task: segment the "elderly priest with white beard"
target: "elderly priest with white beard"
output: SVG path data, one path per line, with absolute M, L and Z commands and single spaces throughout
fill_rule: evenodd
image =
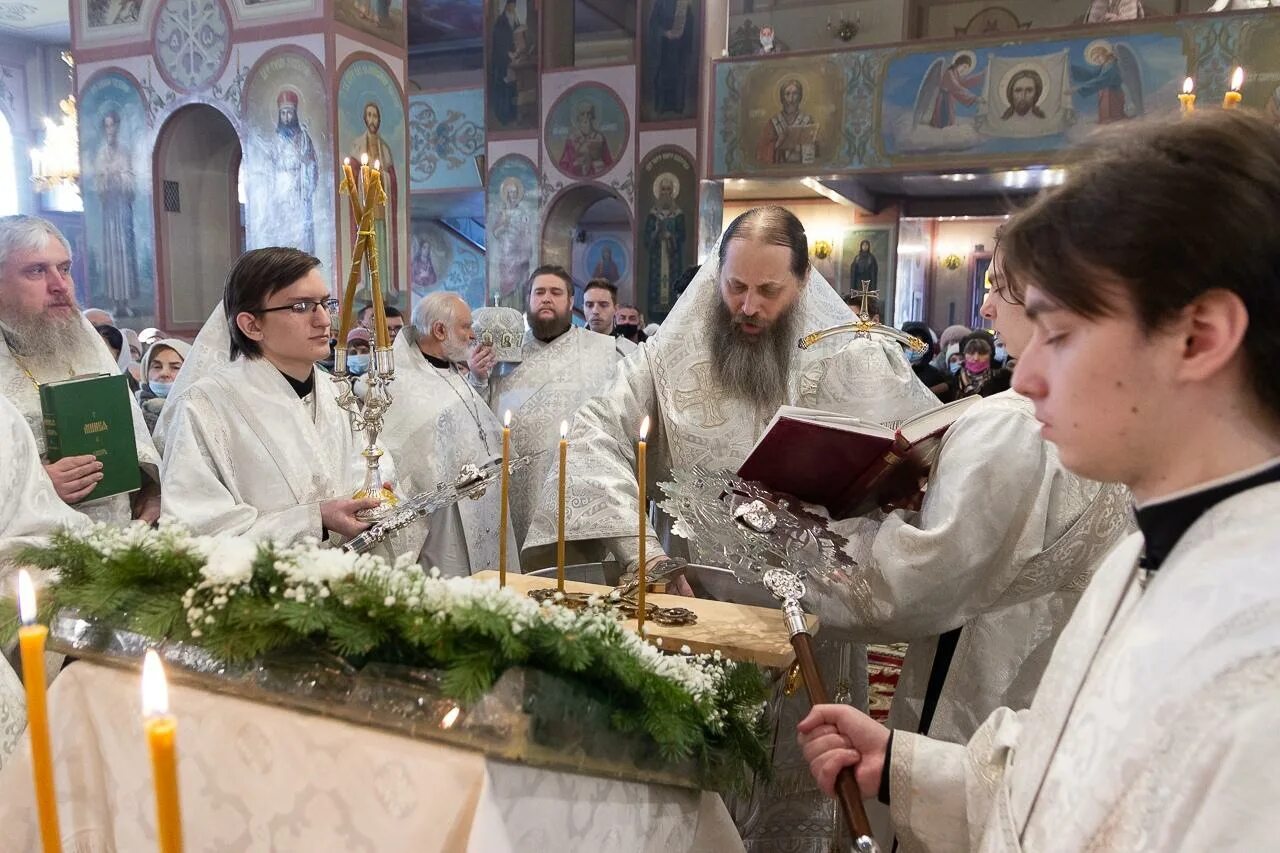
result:
M 753 209 L 736 218 L 663 325 L 661 334 L 624 361 L 611 387 L 579 408 L 569 433 L 566 536 L 587 553 L 607 549 L 629 571 L 638 563 L 638 492 L 635 474 L 635 447 L 643 418 L 651 418 L 648 495 L 660 496 L 655 483 L 670 479 L 670 471 L 698 466 L 737 470 L 781 404 L 820 405 L 874 421 L 898 420 L 939 405 L 910 369 L 896 341 L 859 339 L 842 348 L 835 337 L 803 352 L 796 345 L 802 334 L 849 322 L 848 306 L 810 265 L 807 240 L 800 221 L 786 209 L 774 206 Z M 776 849 L 785 837 L 788 849 L 803 851 L 831 850 L 831 828 L 837 820 L 833 807 L 805 790 L 808 767 L 790 741 L 790 723 L 806 711 L 799 695 L 784 705 L 778 731 L 787 732 L 775 755 L 775 779 L 768 791 L 757 791 L 753 816 L 741 827 L 748 851 Z M 852 702 L 866 707 L 865 651 L 828 633 L 817 649 L 825 680 Z M 528 549 L 556 541 L 558 473 L 553 469 L 547 479 L 524 547 Z M 837 399 L 818 378 L 857 369 L 861 372 L 858 398 Z M 662 542 L 649 530 L 647 552 L 655 562 L 681 541 Z
M 441 291 L 430 294 L 416 304 L 411 320 L 394 342 L 396 372 L 395 401 L 384 417 L 383 444 L 396 460 L 402 494 L 411 495 L 434 488 L 438 483 L 455 480 L 465 464 L 481 465 L 502 456 L 502 426 L 459 369 L 465 369 L 475 337 L 472 327 L 472 312 L 464 300 L 454 293 Z M 438 567 L 443 574 L 463 576 L 498 566 L 501 493 L 490 487 L 477 500 L 467 499 L 434 513 L 426 522 L 426 538 L 419 560 L 424 567 Z M 505 534 L 508 538 L 509 569 L 518 570 L 518 548 L 512 525 L 508 524 Z
M 45 454 L 45 437 L 39 385 L 86 374 L 119 374 L 120 370 L 99 336 L 82 316 L 70 274 L 72 256 L 68 241 L 53 224 L 39 217 L 17 215 L 0 217 L 0 332 L 5 346 L 0 347 L 0 393 L 12 403 L 30 426 L 38 453 Z M 79 504 L 102 477 L 102 464 L 91 456 L 68 456 L 43 467 L 60 499 L 97 521 L 125 524 L 132 516 L 151 522 L 160 517 L 159 459 L 137 401 L 129 394 L 132 425 L 144 487 L 133 495 L 119 494 Z

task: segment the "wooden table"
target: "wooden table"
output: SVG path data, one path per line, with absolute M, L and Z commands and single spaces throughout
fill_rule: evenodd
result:
M 673 595 L 651 593 L 645 596 L 647 602 L 666 607 L 684 607 L 696 612 L 698 619 L 695 624 L 680 626 L 661 625 L 650 620 L 645 623 L 646 636 L 653 640 L 661 639 L 662 648 L 674 651 L 685 645 L 694 653 L 707 653 L 718 650 L 729 659 L 752 662 L 764 667 L 782 669 L 790 667 L 795 658 L 781 611 L 726 602 Z M 556 579 L 509 573 L 507 577 L 508 587 L 520 592 L 555 587 Z M 606 596 L 613 590 L 607 586 L 566 580 L 564 590 Z M 473 579 L 497 583 L 498 572 L 490 570 L 473 574 Z M 816 633 L 819 621 L 815 615 L 806 615 L 810 633 Z M 635 631 L 637 620 L 629 619 L 623 624 Z

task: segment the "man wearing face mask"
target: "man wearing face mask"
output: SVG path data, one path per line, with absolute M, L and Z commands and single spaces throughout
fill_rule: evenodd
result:
M 396 460 L 402 494 L 411 495 L 434 488 L 437 483 L 455 479 L 464 464 L 482 465 L 501 456 L 503 429 L 487 404 L 463 375 L 475 344 L 471 309 L 457 294 L 439 290 L 418 301 L 409 324 L 393 343 L 396 368 L 396 403 L 385 415 L 382 443 Z M 444 575 L 460 576 L 495 567 L 498 561 L 501 496 L 498 489 L 489 489 L 481 496 L 438 511 L 426 520 L 420 562 L 425 568 L 438 567 Z M 506 531 L 511 568 L 518 571 L 518 547 L 511 525 Z
M 944 373 L 931 363 L 937 354 L 937 341 L 932 330 L 923 322 L 906 322 L 902 327 L 903 331 L 923 341 L 927 348 L 925 352 L 919 353 L 905 348 L 904 353 L 916 376 L 943 402 L 950 400 L 950 390 L 949 375 Z

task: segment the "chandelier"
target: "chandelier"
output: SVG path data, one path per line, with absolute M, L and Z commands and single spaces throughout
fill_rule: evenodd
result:
M 76 103 L 73 95 L 61 100 L 59 105 L 63 115 L 61 122 L 56 123 L 48 117 L 44 117 L 45 135 L 43 146 L 31 149 L 32 180 L 39 192 L 47 192 L 64 185 L 78 185 L 80 170 Z

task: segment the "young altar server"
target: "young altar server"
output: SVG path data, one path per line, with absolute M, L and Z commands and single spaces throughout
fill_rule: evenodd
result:
M 336 385 L 314 365 L 328 354 L 330 315 L 336 308 L 317 258 L 292 248 L 271 247 L 249 251 L 235 262 L 226 281 L 221 313 L 215 311 L 182 372 L 213 365 L 165 407 L 171 410 L 161 476 L 173 491 L 163 498 L 163 512 L 202 534 L 230 533 L 288 543 L 304 537 L 353 536 L 368 526 L 354 515 L 377 500 L 347 498 L 359 484 L 359 451 L 346 414 L 336 403 Z M 220 348 L 231 351 L 231 363 L 218 366 L 218 357 L 202 352 Z
M 1130 531 L 1128 491 L 1121 486 L 1099 484 L 1065 470 L 1053 445 L 1042 438 L 1031 400 L 1011 389 L 978 402 L 958 418 L 945 435 L 919 513 L 896 511 L 882 518 L 855 518 L 830 524 L 849 541 L 846 547 L 858 565 L 845 576 L 812 579 L 806 601 L 829 627 L 835 626 L 866 642 L 910 642 L 888 720 L 891 726 L 964 744 L 994 709 L 1004 706 L 1022 710 L 1030 704 L 1054 646 L 1099 562 Z M 1032 328 L 1024 306 L 1025 290 L 1004 274 L 1004 251 L 997 245 L 992 264 L 992 284 L 981 310 L 1016 356 L 1031 338 Z
M 1035 329 L 1017 364 L 1013 388 L 1033 401 L 1045 438 L 1057 445 L 1063 464 L 1083 477 L 1128 484 L 1136 500 L 1140 531 L 1120 544 L 1099 569 L 1061 637 L 1029 711 L 995 710 L 965 747 L 884 728 L 850 708 L 819 705 L 798 728 L 814 776 L 828 793 L 838 770 L 852 765 L 863 796 L 887 796 L 903 849 L 952 850 L 1252 850 L 1271 849 L 1279 837 L 1280 689 L 1280 378 L 1274 369 L 1280 355 L 1280 135 L 1262 118 L 1242 112 L 1203 112 L 1174 123 L 1154 123 L 1099 137 L 1068 171 L 1068 179 L 1010 222 L 1003 239 L 1008 274 L 1028 287 L 1026 307 Z

